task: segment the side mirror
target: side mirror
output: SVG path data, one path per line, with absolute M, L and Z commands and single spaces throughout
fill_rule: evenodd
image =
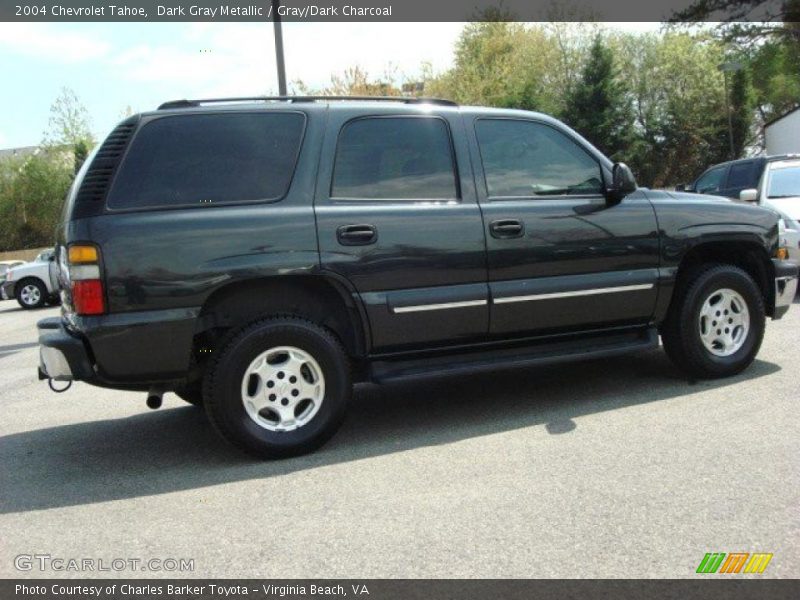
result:
M 751 189 L 745 189 L 739 192 L 739 200 L 745 202 L 756 202 L 758 198 L 758 190 L 750 188 Z
M 607 198 L 610 205 L 617 204 L 626 196 L 637 190 L 637 184 L 634 175 L 628 166 L 624 163 L 615 163 L 612 169 L 612 185 L 607 194 Z

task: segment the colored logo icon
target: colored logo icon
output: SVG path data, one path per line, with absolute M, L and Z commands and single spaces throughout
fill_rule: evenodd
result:
M 696 570 L 697 573 L 706 574 L 718 573 L 721 574 L 729 574 L 750 573 L 755 574 L 764 572 L 773 556 L 773 553 L 706 553 Z

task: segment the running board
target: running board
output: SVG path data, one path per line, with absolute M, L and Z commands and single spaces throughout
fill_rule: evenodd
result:
M 370 363 L 371 382 L 382 383 L 411 379 L 447 377 L 508 369 L 531 367 L 587 359 L 611 357 L 658 347 L 658 333 L 654 327 L 625 332 L 619 332 L 590 336 L 576 336 L 570 339 L 547 340 L 521 347 L 503 348 L 498 350 L 465 352 L 443 356 L 398 360 L 381 360 Z

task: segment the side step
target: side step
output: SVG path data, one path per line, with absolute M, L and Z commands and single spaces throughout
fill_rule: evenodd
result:
M 610 357 L 657 348 L 659 335 L 654 327 L 632 331 L 578 336 L 567 339 L 560 338 L 545 340 L 523 346 L 485 351 L 472 351 L 442 356 L 408 359 L 379 360 L 370 364 L 371 381 L 382 383 L 423 378 L 449 377 L 505 369 L 520 368 L 580 360 Z

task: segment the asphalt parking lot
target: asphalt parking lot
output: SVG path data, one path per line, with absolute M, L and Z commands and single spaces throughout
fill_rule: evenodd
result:
M 800 577 L 800 438 L 798 430 L 800 303 L 783 320 L 770 323 L 756 364 L 735 379 L 687 383 L 659 350 L 624 358 L 440 382 L 358 389 L 346 423 L 331 443 L 313 455 L 279 462 L 257 462 L 220 442 L 201 412 L 169 394 L 161 410 L 146 410 L 144 394 L 107 391 L 81 384 L 58 396 L 37 380 L 36 320 L 57 314 L 57 308 L 25 312 L 9 301 L 0 303 L 0 577 L 84 576 L 92 573 L 16 570 L 13 559 L 20 554 L 47 554 L 68 559 L 194 558 L 194 573 L 109 572 L 102 576 L 257 577 L 510 577 L 691 577 L 706 552 L 770 552 L 775 555 L 762 577 Z

